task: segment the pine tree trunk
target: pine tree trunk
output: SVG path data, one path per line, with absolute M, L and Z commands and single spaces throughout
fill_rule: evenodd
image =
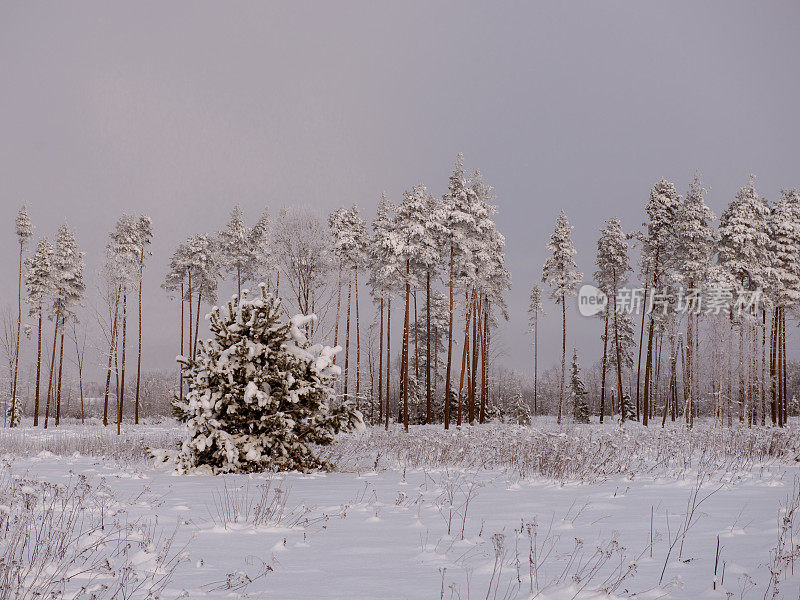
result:
M 378 423 L 382 423 L 383 419 L 383 367 L 384 320 L 384 298 L 380 297 L 380 315 L 379 354 L 378 377 L 378 393 L 379 415 Z
M 188 324 L 188 357 L 193 358 L 194 347 L 193 344 L 193 326 L 194 322 L 193 317 L 193 297 L 192 280 L 191 269 L 188 272 Z
M 408 413 L 408 379 L 409 335 L 410 288 L 410 284 L 409 280 L 410 274 L 410 260 L 407 260 L 406 271 L 405 294 L 404 340 L 403 343 L 403 352 L 404 356 L 403 365 L 403 422 L 407 433 L 409 428 Z
M 419 384 L 419 359 L 418 336 L 418 321 L 417 298 L 417 290 L 415 289 L 413 294 L 414 312 L 414 338 L 415 360 L 415 381 L 418 386 Z
M 120 396 L 118 400 L 117 431 L 118 436 L 121 432 L 121 424 L 123 417 L 124 406 L 125 386 L 126 358 L 126 340 L 127 318 L 127 289 L 123 289 L 123 307 L 122 330 L 122 347 L 121 370 L 121 375 Z
M 465 371 L 468 357 L 469 345 L 469 328 L 471 316 L 471 305 L 469 301 L 469 295 L 467 292 L 465 303 L 466 310 L 464 343 L 463 347 L 461 372 L 459 385 L 458 398 L 458 402 L 457 425 L 460 426 L 462 422 L 462 394 Z
M 60 425 L 61 401 L 62 380 L 63 364 L 64 332 L 65 323 L 62 322 L 61 326 L 60 337 L 59 364 L 57 389 L 56 402 L 56 409 L 55 426 Z
M 771 322 L 770 343 L 770 369 L 769 373 L 770 377 L 771 399 L 771 418 L 773 426 L 776 426 L 778 421 L 777 404 L 777 385 L 776 377 L 777 373 L 776 364 L 777 317 L 777 307 L 773 311 Z
M 350 333 L 351 293 L 352 295 L 352 278 L 348 277 L 347 310 L 346 316 L 345 349 L 344 377 L 343 392 L 344 401 L 349 400 L 348 393 L 349 371 L 349 355 Z
M 38 426 L 39 422 L 40 402 L 40 389 L 41 369 L 42 347 L 42 306 L 39 304 L 38 311 L 37 360 L 36 377 L 36 385 L 34 411 L 34 427 Z
M 16 400 L 17 396 L 17 390 L 20 348 L 21 314 L 21 297 L 22 275 L 23 242 L 20 239 L 19 264 L 18 291 L 18 316 L 16 334 L 16 339 L 14 357 L 14 369 L 12 389 L 11 408 L 11 425 L 13 428 L 15 421 L 17 404 Z
M 47 429 L 48 425 L 50 411 L 51 397 L 55 360 L 60 316 L 61 301 L 60 298 L 57 302 L 57 310 L 54 322 L 54 335 L 53 340 L 51 361 L 50 365 L 47 391 L 45 415 L 44 428 Z
M 538 415 L 538 309 L 534 315 L 534 407 L 533 405 L 534 415 Z
M 449 430 L 451 407 L 451 377 L 452 355 L 453 329 L 453 273 L 454 253 L 452 243 L 450 249 L 449 282 L 449 313 L 448 336 L 448 346 L 446 372 L 444 408 L 444 428 Z
M 687 314 L 687 323 L 686 327 L 687 345 L 686 355 L 687 365 L 687 383 L 688 393 L 687 404 L 688 408 L 686 417 L 686 425 L 691 428 L 693 425 L 693 409 L 694 411 L 693 400 L 694 387 L 693 378 L 693 347 L 694 337 L 692 328 L 693 324 L 692 306 Z M 694 282 L 690 280 L 689 285 L 690 289 L 693 289 Z
M 237 266 L 237 295 L 241 302 L 241 271 L 240 266 Z
M 786 425 L 788 421 L 788 402 L 787 375 L 786 342 L 786 324 L 785 311 L 782 307 L 781 312 L 782 325 L 781 329 L 782 347 L 781 352 L 782 366 L 783 396 L 782 426 Z
M 474 424 L 476 418 L 475 411 L 476 388 L 477 378 L 478 340 L 477 336 L 478 324 L 480 321 L 480 310 L 479 303 L 476 292 L 473 289 L 472 297 L 474 318 L 472 320 L 472 335 L 471 356 L 470 375 L 468 387 L 470 425 Z
M 195 326 L 192 355 L 192 359 L 195 359 L 199 336 L 199 323 L 201 303 L 202 293 L 201 289 L 198 292 L 197 308 L 195 316 Z
M 604 424 L 605 402 L 606 380 L 607 352 L 608 330 L 608 324 L 609 318 L 608 307 L 606 307 L 604 322 L 603 351 L 601 366 L 601 382 L 600 399 L 599 422 Z
M 121 292 L 121 288 L 118 287 L 115 293 L 114 315 L 111 329 L 109 354 L 106 384 L 105 388 L 103 421 L 104 426 L 108 426 L 108 406 L 112 368 L 116 338 L 119 300 Z
M 386 401 L 385 422 L 385 428 L 387 431 L 389 427 L 390 411 L 390 393 L 391 371 L 391 354 L 390 350 L 391 332 L 391 295 L 389 295 L 387 305 L 387 335 L 386 339 L 387 349 L 386 378 Z
M 426 276 L 426 366 L 426 424 L 431 424 L 431 329 L 430 324 L 431 318 L 430 309 L 430 271 L 427 271 Z
M 617 373 L 617 384 L 618 396 L 620 399 L 621 407 L 623 400 L 622 374 L 621 365 L 621 349 L 619 339 L 619 331 L 617 315 L 617 301 L 616 294 L 614 294 L 614 318 L 613 325 L 615 340 L 616 367 Z M 622 422 L 624 422 L 624 409 L 621 410 L 622 418 Z
M 561 296 L 562 316 L 562 350 L 561 373 L 559 398 L 558 417 L 558 425 L 562 424 L 564 390 L 565 384 L 565 367 L 566 345 L 566 323 L 565 300 L 565 293 L 562 292 Z
M 651 315 L 649 322 L 648 331 L 647 350 L 645 367 L 644 388 L 642 407 L 642 411 L 643 415 L 642 424 L 647 426 L 649 422 L 649 407 L 651 388 L 652 351 L 653 336 L 654 328 L 654 320 Z
M 185 302 L 184 295 L 184 284 L 181 282 L 181 296 L 180 300 L 181 310 L 180 350 L 180 356 L 186 356 L 184 343 L 185 337 L 184 333 L 185 323 L 184 306 Z M 179 363 L 179 389 L 181 402 L 184 398 L 183 389 L 183 369 Z
M 641 326 L 640 329 L 640 337 L 638 353 L 637 376 L 637 386 L 636 399 L 637 407 L 640 403 L 640 386 L 641 364 L 645 320 L 647 300 L 648 288 L 647 284 L 648 276 L 646 272 L 645 277 L 645 287 L 643 297 Z
M 355 285 L 355 302 L 356 324 L 356 348 L 357 352 L 356 361 L 356 410 L 360 409 L 360 333 L 359 310 L 358 279 L 358 274 L 356 269 L 354 273 Z
M 483 423 L 485 422 L 486 409 L 488 398 L 487 376 L 488 364 L 488 314 L 489 308 L 488 303 L 488 299 L 484 299 L 483 322 L 483 332 L 481 338 L 481 388 L 480 411 L 480 422 Z
M 761 347 L 762 347 L 760 370 L 760 381 L 761 409 L 762 413 L 761 424 L 762 427 L 766 425 L 766 384 L 765 380 L 766 376 L 766 308 L 762 307 Z
M 336 317 L 335 326 L 334 347 L 338 346 L 338 340 L 340 316 L 341 302 L 341 289 L 342 285 L 341 281 L 342 265 L 341 259 L 339 262 L 337 280 L 337 300 Z M 334 355 L 333 364 L 337 364 L 336 363 L 337 354 Z
M 142 295 L 143 273 L 143 267 L 144 249 L 142 246 L 140 257 L 138 289 L 138 341 L 137 364 L 135 399 L 135 424 L 139 425 L 140 390 L 141 372 L 142 342 Z

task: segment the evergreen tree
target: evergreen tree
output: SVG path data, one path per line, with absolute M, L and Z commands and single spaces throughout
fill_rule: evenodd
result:
M 622 397 L 623 393 L 621 356 L 623 352 L 620 322 L 622 318 L 617 306 L 617 297 L 619 289 L 624 285 L 627 279 L 627 273 L 632 270 L 629 263 L 627 238 L 621 227 L 620 219 L 610 218 L 606 223 L 602 230 L 597 246 L 597 253 L 596 264 L 598 268 L 594 275 L 599 287 L 607 296 L 609 300 L 603 313 L 605 321 L 603 339 L 604 345 L 601 390 L 600 422 L 604 419 L 605 377 L 607 357 L 608 327 L 610 323 L 612 329 L 612 336 L 614 363 L 617 375 L 617 398 Z
M 557 220 L 554 232 L 547 246 L 551 253 L 544 264 L 542 281 L 551 287 L 551 298 L 562 307 L 562 353 L 558 416 L 558 423 L 561 424 L 562 420 L 565 379 L 566 333 L 566 297 L 575 295 L 577 286 L 583 276 L 577 269 L 574 257 L 577 253 L 571 241 L 571 232 L 572 228 L 563 210 Z
M 253 251 L 253 255 L 255 264 L 254 269 L 254 275 L 258 281 L 266 283 L 268 291 L 272 289 L 271 287 L 274 275 L 276 276 L 278 267 L 272 243 L 272 231 L 269 210 L 266 206 L 255 225 L 251 230 L 250 243 Z M 276 277 L 274 293 L 278 297 L 277 282 Z
M 18 316 L 15 337 L 14 364 L 11 403 L 8 413 L 10 420 L 9 427 L 14 427 L 19 423 L 21 415 L 18 414 L 17 408 L 19 403 L 17 393 L 18 372 L 19 368 L 21 320 L 22 314 L 22 292 L 23 258 L 24 251 L 30 239 L 33 235 L 33 226 L 28 215 L 26 206 L 23 204 L 19 211 L 15 222 L 17 239 L 19 244 L 18 300 Z
M 237 203 L 231 211 L 230 219 L 225 229 L 218 233 L 218 246 L 220 262 L 227 272 L 236 274 L 237 294 L 241 294 L 241 285 L 243 281 L 250 281 L 255 276 L 256 252 L 253 246 L 252 229 L 244 224 L 241 206 Z
M 582 423 L 589 423 L 589 408 L 586 399 L 588 393 L 583 382 L 580 377 L 577 350 L 574 348 L 571 368 L 570 387 L 570 391 L 572 402 L 572 415 L 575 422 Z
M 244 293 L 228 302 L 226 309 L 213 308 L 210 317 L 211 339 L 201 342 L 197 358 L 180 358 L 190 389 L 185 402 L 177 397 L 173 405 L 188 429 L 188 437 L 183 444 L 179 458 L 181 470 L 202 468 L 213 473 L 247 473 L 268 470 L 297 470 L 305 472 L 331 466 L 314 454 L 314 446 L 330 444 L 337 433 L 363 427 L 361 414 L 346 402 L 337 407 L 331 407 L 332 390 L 330 386 L 339 369 L 333 363 L 334 348 L 309 344 L 303 332 L 306 321 L 315 317 L 294 316 L 288 324 L 281 322 L 281 305 L 262 285 L 260 297 L 249 301 Z
M 538 284 L 534 284 L 531 289 L 528 311 L 529 321 L 529 333 L 533 333 L 534 361 L 534 387 L 533 414 L 538 414 L 538 317 L 540 313 L 545 315 L 542 302 L 542 292 L 541 288 Z
M 75 307 L 82 300 L 85 289 L 83 274 L 85 264 L 83 259 L 84 253 L 79 251 L 74 235 L 65 223 L 59 228 L 51 263 L 55 292 L 55 297 L 53 310 L 55 326 L 53 349 L 53 359 L 55 355 L 55 346 L 57 337 L 60 332 L 59 366 L 56 393 L 56 407 L 55 424 L 59 424 L 60 420 L 61 398 L 65 325 L 68 319 L 76 320 Z M 48 423 L 48 412 L 46 408 L 45 421 L 46 428 Z M 53 362 L 51 362 L 51 380 L 53 375 Z M 48 383 L 48 406 L 49 404 L 49 390 L 50 386 Z
M 135 423 L 139 424 L 140 391 L 141 375 L 142 339 L 142 299 L 143 277 L 146 256 L 150 254 L 147 248 L 151 244 L 153 235 L 151 219 L 144 215 L 140 215 L 136 222 L 134 231 L 139 259 L 137 276 L 138 290 L 138 327 L 137 331 L 138 337 L 137 368 L 135 398 Z
M 715 246 L 715 232 L 711 225 L 715 217 L 704 201 L 704 196 L 707 191 L 702 185 L 699 173 L 695 173 L 695 177 L 685 198 L 680 204 L 676 215 L 674 253 L 675 268 L 677 282 L 687 291 L 692 294 L 700 289 L 706 280 L 712 263 Z M 687 423 L 691 426 L 693 422 L 695 394 L 695 356 L 697 352 L 695 330 L 699 331 L 698 318 L 699 306 L 692 305 L 687 307 L 686 352 L 686 363 Z
M 34 426 L 38 426 L 39 421 L 41 377 L 42 322 L 45 304 L 54 293 L 55 287 L 52 268 L 52 261 L 53 247 L 46 238 L 41 238 L 33 255 L 27 258 L 25 262 L 25 281 L 27 293 L 25 301 L 29 306 L 29 316 L 36 317 L 38 322 L 37 335 L 37 358 L 34 412 Z
M 645 281 L 649 278 L 651 294 L 662 293 L 662 287 L 667 283 L 666 278 L 674 247 L 676 215 L 680 205 L 680 199 L 673 184 L 662 178 L 652 187 L 646 209 L 648 220 L 647 231 L 643 238 L 642 262 Z M 648 426 L 651 407 L 652 390 L 650 384 L 653 365 L 653 343 L 656 321 L 661 316 L 653 310 L 650 314 L 645 369 L 645 386 L 642 406 L 643 424 Z

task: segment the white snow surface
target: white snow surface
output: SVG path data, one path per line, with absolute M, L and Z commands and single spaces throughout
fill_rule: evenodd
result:
M 165 568 L 157 559 L 163 541 L 178 529 L 168 553 L 177 563 L 159 598 L 401 599 L 420 598 L 478 598 L 563 600 L 577 598 L 800 598 L 800 521 L 784 509 L 798 504 L 797 447 L 771 454 L 757 449 L 797 439 L 798 423 L 792 423 L 788 434 L 765 430 L 715 430 L 703 422 L 691 433 L 676 425 L 646 430 L 637 424 L 568 426 L 562 429 L 541 417 L 529 428 L 493 424 L 443 432 L 440 426 L 416 426 L 409 435 L 394 425 L 388 433 L 377 427 L 341 438 L 324 456 L 338 463 L 339 472 L 311 474 L 175 475 L 170 464 L 143 458 L 143 446 L 175 443 L 183 433 L 179 425 L 128 426 L 120 438 L 97 426 L 68 425 L 45 431 L 28 427 L 0 433 L 0 452 L 6 465 L 2 482 L 17 481 L 24 488 L 17 498 L 32 497 L 43 482 L 68 486 L 81 473 L 99 497 L 111 497 L 112 514 L 124 514 L 126 523 L 144 522 L 157 536 L 128 553 L 134 573 Z M 64 584 L 70 599 L 86 580 L 76 576 Z M 10 511 L 8 499 L 0 497 L 2 515 Z M 111 559 L 105 567 L 117 576 Z M 139 589 L 131 598 L 148 597 Z M 688 512 L 691 524 L 683 537 Z

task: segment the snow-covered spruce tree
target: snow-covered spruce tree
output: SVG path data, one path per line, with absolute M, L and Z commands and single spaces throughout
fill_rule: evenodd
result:
M 532 420 L 532 415 L 531 410 L 527 403 L 524 400 L 521 392 L 518 392 L 515 399 L 514 403 L 509 411 L 509 417 L 513 423 L 520 425 L 530 425 Z
M 572 415 L 575 422 L 582 423 L 589 423 L 589 409 L 586 397 L 588 393 L 583 382 L 580 377 L 577 350 L 574 348 L 571 366 L 570 387 L 570 392 L 572 403 Z
M 55 288 L 52 269 L 52 261 L 53 247 L 46 238 L 42 238 L 38 243 L 34 254 L 26 259 L 25 266 L 26 302 L 29 306 L 29 316 L 37 318 L 38 325 L 37 330 L 37 353 L 36 382 L 34 412 L 34 426 L 38 426 L 39 422 L 41 378 L 42 340 L 42 323 L 45 303 L 54 293 Z
M 541 287 L 537 284 L 533 284 L 530 294 L 530 301 L 528 310 L 529 322 L 529 333 L 533 333 L 534 363 L 533 415 L 538 414 L 538 317 L 540 313 L 544 315 L 542 300 L 542 292 Z
M 615 358 L 617 381 L 617 397 L 623 397 L 622 368 L 624 362 L 620 358 L 622 353 L 620 327 L 621 316 L 617 308 L 617 293 L 627 279 L 627 274 L 631 269 L 628 256 L 628 241 L 618 218 L 611 218 L 606 221 L 598 241 L 596 263 L 598 269 L 594 275 L 599 287 L 609 298 L 604 313 L 603 356 L 601 381 L 600 423 L 603 423 L 605 408 L 605 383 L 607 362 L 607 349 L 609 338 L 608 330 L 610 325 L 612 329 L 611 340 L 613 344 L 612 354 Z
M 571 232 L 572 228 L 563 210 L 557 220 L 555 228 L 547 247 L 551 254 L 544 263 L 542 281 L 551 287 L 550 297 L 562 307 L 562 353 L 558 416 L 558 424 L 562 423 L 563 404 L 565 381 L 566 331 L 566 296 L 575 296 L 577 284 L 581 281 L 582 275 L 577 269 L 574 257 L 577 253 L 571 240 Z
M 225 309 L 213 308 L 210 317 L 211 338 L 200 343 L 197 357 L 180 357 L 189 390 L 185 401 L 176 396 L 174 404 L 177 413 L 189 430 L 179 455 L 179 470 L 184 471 L 200 469 L 215 473 L 246 473 L 270 470 L 296 470 L 304 472 L 331 467 L 316 455 L 313 446 L 330 444 L 337 433 L 364 427 L 361 415 L 347 401 L 336 407 L 330 405 L 332 380 L 341 370 L 333 364 L 334 348 L 309 344 L 302 330 L 311 316 L 294 316 L 288 324 L 282 321 L 280 301 L 266 291 L 263 284 L 258 298 L 248 300 L 246 290 L 229 301 Z
M 23 204 L 19 211 L 15 222 L 17 238 L 19 245 L 18 301 L 18 316 L 15 337 L 14 363 L 11 402 L 8 412 L 10 420 L 10 427 L 16 426 L 19 422 L 19 415 L 17 409 L 19 403 L 17 395 L 17 386 L 19 365 L 21 321 L 22 313 L 22 292 L 23 258 L 24 250 L 33 234 L 33 226 L 28 215 L 26 206 Z
M 220 260 L 226 271 L 236 275 L 237 293 L 241 293 L 241 285 L 243 281 L 250 281 L 254 275 L 256 257 L 255 250 L 253 246 L 252 229 L 244 223 L 242 210 L 240 205 L 236 204 L 231 212 L 229 221 L 224 229 L 218 233 L 218 244 Z
M 272 290 L 272 283 L 275 282 L 274 292 L 276 296 L 278 295 L 277 284 L 277 271 L 278 267 L 274 250 L 272 246 L 272 232 L 270 216 L 268 207 L 265 207 L 261 215 L 251 231 L 250 240 L 255 259 L 254 275 L 257 281 L 261 281 L 266 283 L 268 292 Z

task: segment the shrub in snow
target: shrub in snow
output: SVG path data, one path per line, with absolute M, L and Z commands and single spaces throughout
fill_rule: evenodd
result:
M 521 393 L 518 393 L 514 404 L 509 411 L 510 421 L 519 425 L 531 425 L 532 412 L 529 406 L 523 399 Z
M 179 357 L 189 390 L 185 400 L 176 399 L 174 405 L 179 418 L 187 424 L 188 434 L 178 458 L 179 470 L 184 471 L 201 468 L 216 473 L 245 473 L 269 470 L 297 470 L 305 472 L 330 466 L 314 454 L 314 446 L 331 444 L 336 433 L 363 428 L 362 415 L 346 402 L 337 407 L 330 406 L 332 380 L 340 371 L 333 363 L 335 350 L 326 346 L 309 344 L 302 330 L 316 317 L 298 315 L 285 324 L 280 317 L 281 305 L 262 285 L 260 298 L 248 300 L 244 291 L 240 300 L 236 295 L 227 305 L 227 310 L 213 309 L 210 315 L 211 339 L 201 342 L 195 359 Z

